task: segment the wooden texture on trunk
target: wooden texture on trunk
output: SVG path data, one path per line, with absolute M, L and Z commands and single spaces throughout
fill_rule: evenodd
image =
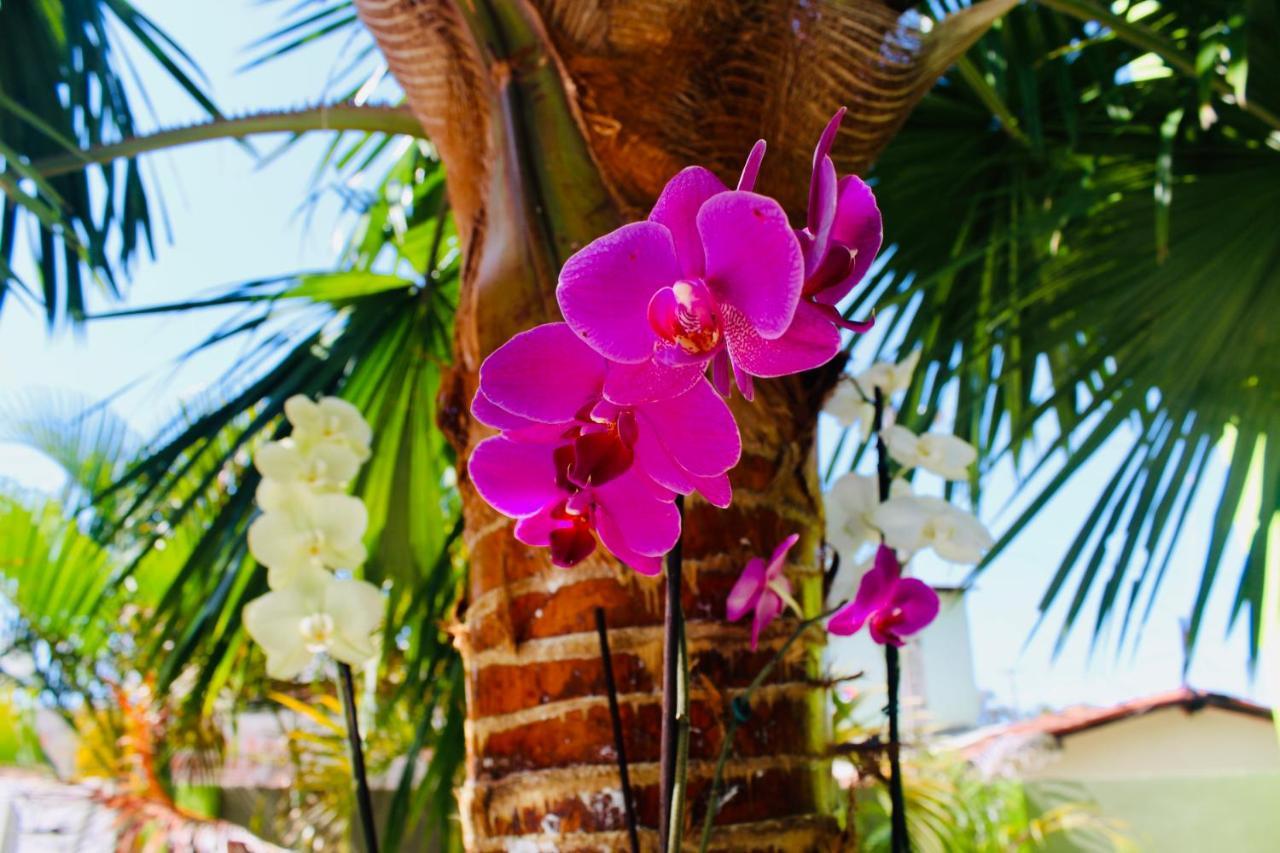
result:
M 644 211 L 671 174 L 694 161 L 710 166 L 729 182 L 756 137 L 771 140 L 760 185 L 793 211 L 803 208 L 811 146 L 829 115 L 842 103 L 852 108 L 834 149 L 842 170 L 863 170 L 969 37 L 929 41 L 901 22 L 885 3 L 824 0 L 357 0 L 357 7 L 445 163 L 465 261 L 453 376 L 442 394 L 442 423 L 462 458 L 488 432 L 466 415 L 481 359 L 519 330 L 556 319 L 555 274 L 566 257 L 589 240 Z M 662 581 L 644 578 L 598 554 L 571 570 L 552 568 L 545 553 L 516 542 L 510 522 L 488 508 L 461 478 L 471 572 L 456 634 L 468 674 L 467 770 L 459 796 L 465 839 L 470 850 L 504 850 L 521 841 L 563 851 L 624 848 L 627 834 L 592 608 L 606 610 L 645 847 L 656 848 L 662 624 Z M 795 619 L 778 620 L 752 653 L 747 626 L 724 622 L 724 599 L 742 566 L 792 532 L 802 533 L 788 572 L 810 613 L 820 606 L 821 509 L 813 449 L 816 413 L 834 372 L 759 384 L 756 404 L 733 403 L 745 443 L 743 461 L 732 474 L 736 500 L 728 511 L 690 500 L 685 522 L 685 601 L 692 672 L 690 819 L 699 824 L 728 705 L 794 629 Z M 740 729 L 726 775 L 715 850 L 820 850 L 834 845 L 823 691 L 816 682 L 820 631 L 794 649 L 753 701 L 753 719 Z

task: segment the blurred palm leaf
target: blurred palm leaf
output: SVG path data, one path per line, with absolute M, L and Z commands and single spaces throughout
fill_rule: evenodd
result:
M 1280 158 L 1264 104 L 1276 103 L 1274 40 L 1252 39 L 1247 112 L 1226 82 L 1241 79 L 1246 39 L 1276 30 L 1270 3 L 1114 3 L 1114 29 L 1088 19 L 1113 14 L 1084 2 L 1056 0 L 1015 9 L 979 43 L 921 105 L 877 166 L 878 192 L 894 251 L 884 270 L 850 309 L 859 314 L 872 304 L 894 308 L 886 323 L 905 349 L 923 347 L 925 362 L 905 408 L 914 424 L 929 424 L 944 408 L 954 412 L 956 432 L 978 445 L 987 471 L 1009 458 L 1025 482 L 1042 472 L 1048 479 L 989 555 L 988 565 L 1110 438 L 1120 435 L 1129 448 L 1046 589 L 1040 610 L 1064 606 L 1059 643 L 1080 620 L 1091 592 L 1095 596 L 1094 637 L 1119 616 L 1119 643 L 1142 623 L 1166 575 L 1193 496 L 1203 487 L 1221 489 L 1188 637 L 1195 643 L 1234 522 L 1253 537 L 1248 558 L 1237 570 L 1231 620 L 1246 612 L 1256 641 L 1268 525 L 1279 504 L 1280 453 L 1263 441 L 1280 416 L 1280 339 L 1268 319 L 1280 312 L 1276 234 L 1280 228 Z M 1206 460 L 1228 429 L 1236 436 L 1230 474 L 1222 485 L 1205 482 Z M 1257 519 L 1236 517 L 1246 501 L 1246 473 L 1260 465 Z
M 203 91 L 199 70 L 179 46 L 125 0 L 54 0 L 39 2 L 0 2 L 0 190 L 0 305 L 11 288 L 40 304 L 50 325 L 61 318 L 82 320 L 86 309 L 85 277 L 97 279 L 109 295 L 121 294 L 121 276 L 143 245 L 154 252 L 153 218 L 138 161 L 131 159 L 104 164 L 99 169 L 42 180 L 29 171 L 31 161 L 136 135 L 138 126 L 121 69 L 131 61 L 122 51 L 124 42 L 158 64 L 204 110 L 216 117 L 217 109 Z M 15 256 L 27 236 L 32 241 L 31 256 L 39 288 L 19 282 L 14 272 Z
M 133 558 L 115 580 L 171 566 L 174 572 L 153 585 L 161 590 L 153 621 L 155 643 L 144 652 L 164 686 L 181 676 L 192 685 L 189 710 L 205 714 L 223 689 L 254 692 L 262 677 L 260 656 L 247 644 L 239 623 L 242 604 L 266 591 L 265 572 L 248 555 L 244 536 L 254 514 L 253 493 L 259 479 L 249 460 L 260 442 L 281 435 L 283 402 L 293 394 L 343 396 L 361 409 L 374 431 L 373 455 L 354 488 L 369 508 L 370 559 L 361 572 L 374 583 L 390 583 L 385 642 L 386 695 L 380 703 L 380 717 L 413 708 L 415 750 L 396 796 L 392 842 L 406 830 L 405 807 L 430 801 L 429 814 L 447 815 L 452 807 L 452 782 L 462 754 L 442 737 L 458 735 L 463 717 L 460 665 L 443 625 L 458 594 L 461 573 L 454 560 L 460 525 L 450 449 L 437 426 L 436 400 L 443 369 L 449 363 L 460 266 L 456 235 L 444 199 L 443 171 L 428 145 L 415 142 L 397 159 L 384 181 L 359 199 L 364 209 L 336 271 L 309 273 L 240 286 L 203 303 L 138 308 L 121 314 L 188 311 L 203 304 L 240 305 L 240 312 L 196 348 L 239 342 L 245 353 L 209 398 L 220 400 L 194 417 L 177 419 L 99 499 L 120 507 L 113 520 L 119 535 L 134 541 Z M 417 753 L 435 750 L 425 776 L 417 772 Z

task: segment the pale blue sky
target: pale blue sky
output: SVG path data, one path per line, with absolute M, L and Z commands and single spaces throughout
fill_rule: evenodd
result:
M 1051 655 L 1057 624 L 1054 619 L 1027 645 L 1043 586 L 1118 457 L 1114 441 L 1039 518 L 984 576 L 969 600 L 978 683 L 1007 705 L 1015 698 L 1022 709 L 1079 702 L 1104 703 L 1178 686 L 1182 659 L 1179 621 L 1190 608 L 1203 559 L 1216 489 L 1203 489 L 1138 653 L 1118 659 L 1107 642 L 1089 657 L 1090 610 L 1056 662 Z M 330 193 L 308 225 L 298 213 L 324 141 L 312 138 L 261 169 L 233 143 L 213 143 L 150 157 L 148 165 L 163 186 L 174 242 L 161 244 L 157 261 L 139 264 L 131 282 L 128 305 L 139 306 L 204 295 L 228 283 L 332 264 L 339 223 L 337 202 Z M 214 311 L 180 318 L 142 318 L 95 322 L 80 335 L 46 333 L 42 318 L 11 301 L 0 316 L 0 397 L 27 388 L 73 389 L 100 399 L 142 378 L 112 405 L 143 433 L 161 423 L 183 398 L 197 393 L 223 375 L 236 352 L 214 352 L 175 368 L 174 358 L 213 329 L 228 314 Z M 230 114 L 264 107 L 300 105 L 320 98 L 340 42 L 244 73 L 235 72 L 249 58 L 244 46 L 270 30 L 282 5 L 237 1 L 220 4 L 220 14 L 163 0 L 138 0 L 137 4 L 189 50 L 211 79 L 214 98 Z M 1247 680 L 1244 624 L 1224 640 L 1226 619 L 1244 547 L 1237 536 L 1224 563 L 1224 577 L 1213 599 L 1189 682 L 1195 686 L 1265 699 Z M 50 489 L 61 480 L 55 465 L 25 449 L 0 442 L 0 477 Z M 156 110 L 167 122 L 196 118 L 192 105 L 143 61 L 141 71 Z M 1013 479 L 1005 470 L 987 484 L 989 509 L 1001 507 L 1012 492 Z M 965 572 L 936 562 L 919 567 L 930 580 L 957 582 Z M 1015 513 L 983 516 L 997 532 Z M 1209 473 L 1218 475 L 1225 466 L 1219 454 Z M 824 424 L 823 438 L 831 439 L 831 424 Z

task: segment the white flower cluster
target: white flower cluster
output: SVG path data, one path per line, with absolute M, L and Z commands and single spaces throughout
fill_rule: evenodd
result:
M 326 396 L 317 402 L 297 395 L 285 402 L 285 414 L 294 429 L 289 437 L 260 447 L 253 462 L 263 477 L 255 497 L 263 512 L 251 525 L 247 536 L 251 554 L 268 569 L 269 593 L 247 604 L 242 615 L 247 632 L 266 651 L 269 676 L 289 680 L 301 674 L 316 653 L 325 653 L 342 662 L 360 667 L 378 654 L 377 636 L 386 604 L 378 588 L 361 580 L 337 578 L 332 572 L 357 568 L 368 557 L 362 541 L 369 521 L 363 501 L 344 492 L 370 454 L 371 429 L 356 408 L 343 400 Z
M 850 562 L 865 544 L 883 541 L 898 552 L 903 563 L 913 554 L 931 547 L 941 559 L 963 564 L 977 564 L 993 544 L 993 538 L 983 524 L 970 513 L 939 498 L 914 494 L 906 480 L 894 479 L 887 502 L 880 503 L 877 478 L 849 472 L 835 482 L 827 497 L 827 541 Z M 923 468 L 947 480 L 967 480 L 978 455 L 973 446 L 954 436 L 933 431 L 919 436 L 899 424 L 883 426 L 880 433 L 890 457 L 905 470 Z M 827 401 L 825 410 L 848 428 L 861 424 L 868 433 L 872 430 L 874 407 L 870 400 L 878 388 L 886 399 L 885 424 L 892 420 L 887 401 L 908 387 L 919 358 L 918 350 L 898 364 L 878 363 L 856 377 L 845 377 Z

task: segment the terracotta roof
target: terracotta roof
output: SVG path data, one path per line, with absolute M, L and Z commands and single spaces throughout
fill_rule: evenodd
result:
M 1189 714 L 1208 707 L 1268 720 L 1272 717 L 1271 709 L 1246 700 L 1221 694 L 1181 687 L 1177 689 L 1135 699 L 1108 707 L 1076 706 L 1029 719 L 982 729 L 960 739 L 960 748 L 967 757 L 976 757 L 996 742 L 1011 739 L 1023 742 L 1043 737 L 1060 738 L 1122 720 L 1169 708 L 1181 708 Z

